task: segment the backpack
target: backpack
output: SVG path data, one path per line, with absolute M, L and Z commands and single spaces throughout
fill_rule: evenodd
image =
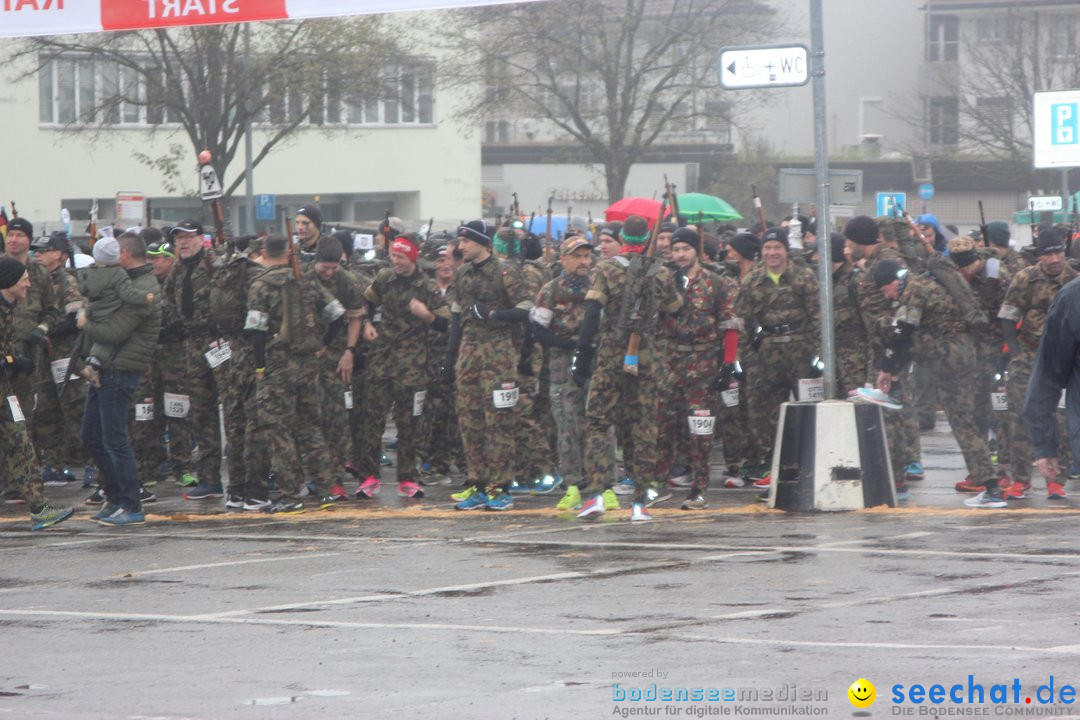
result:
M 971 286 L 961 273 L 955 264 L 945 256 L 935 253 L 926 260 L 927 273 L 944 288 L 956 304 L 958 310 L 967 326 L 971 329 L 977 330 L 989 327 L 989 320 Z
M 246 255 L 236 254 L 215 270 L 210 281 L 210 303 L 209 314 L 218 334 L 231 336 L 239 335 L 243 330 L 247 313 L 248 263 Z

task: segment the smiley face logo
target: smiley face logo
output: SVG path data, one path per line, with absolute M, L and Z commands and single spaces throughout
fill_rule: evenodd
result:
M 875 686 L 864 678 L 860 678 L 851 685 L 848 690 L 848 697 L 853 706 L 857 708 L 866 708 L 873 704 L 876 698 L 876 690 Z

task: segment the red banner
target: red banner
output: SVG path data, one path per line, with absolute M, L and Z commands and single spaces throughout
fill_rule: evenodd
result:
M 288 17 L 284 0 L 101 0 L 101 28 L 107 31 L 228 23 L 284 19 Z

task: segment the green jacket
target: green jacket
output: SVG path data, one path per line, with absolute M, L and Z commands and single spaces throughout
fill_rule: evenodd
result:
M 89 319 L 84 329 L 86 339 L 91 345 L 90 353 L 101 360 L 103 369 L 144 372 L 148 369 L 156 348 L 161 326 L 161 289 L 150 264 L 127 271 L 133 286 L 142 293 L 154 293 L 152 304 L 124 304 L 103 323 Z

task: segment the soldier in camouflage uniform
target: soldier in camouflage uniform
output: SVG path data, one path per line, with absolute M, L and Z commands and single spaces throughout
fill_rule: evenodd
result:
M 873 280 L 873 271 L 877 264 L 886 260 L 894 260 L 904 268 L 908 267 L 897 249 L 887 245 L 877 222 L 868 216 L 857 216 L 847 222 L 843 231 L 846 241 L 846 251 L 852 263 L 863 266 L 855 281 L 856 299 L 868 342 L 867 355 L 870 367 L 879 367 L 884 351 L 884 341 L 892 322 L 895 303 L 879 291 Z M 907 492 L 907 481 L 923 479 L 920 449 L 912 444 L 910 434 L 905 431 L 905 419 L 902 411 L 883 414 L 898 497 L 904 500 Z M 909 383 L 910 370 L 904 369 L 897 373 L 905 382 L 892 382 L 891 391 L 894 398 L 903 403 L 910 416 L 914 420 L 914 409 L 907 400 L 910 396 Z M 868 373 L 867 382 L 873 382 L 876 378 Z
M 602 261 L 593 268 L 586 297 L 586 310 L 572 364 L 572 374 L 580 383 L 591 377 L 586 406 L 586 432 L 585 471 L 588 482 L 586 493 L 592 496 L 584 505 L 578 517 L 594 518 L 619 505 L 611 486 L 612 474 L 609 465 L 609 427 L 615 424 L 617 436 L 627 439 L 624 456 L 629 474 L 636 483 L 631 520 L 648 522 L 652 517 L 645 511 L 646 494 L 652 484 L 662 481 L 657 472 L 657 416 L 660 399 L 658 390 L 659 370 L 655 346 L 661 312 L 673 313 L 683 305 L 670 272 L 659 260 L 641 257 L 648 245 L 649 232 L 646 220 L 637 215 L 628 217 L 622 229 L 623 248 L 619 255 Z M 639 334 L 640 344 L 637 355 L 628 355 L 628 341 L 633 333 Z M 593 342 L 598 334 L 599 346 L 594 349 Z
M 421 484 L 449 484 L 452 465 L 457 465 L 459 470 L 465 466 L 463 449 L 455 401 L 454 386 L 438 371 L 446 357 L 448 333 L 430 330 L 428 334 L 429 350 L 428 384 L 419 437 L 419 454 L 422 459 L 421 474 Z M 453 282 L 455 270 L 463 261 L 459 250 L 445 241 L 438 241 L 424 251 L 425 259 L 435 264 L 435 275 L 436 291 L 446 300 Z
M 722 391 L 718 414 L 728 478 L 725 479 L 725 487 L 732 488 L 744 487 L 748 479 L 757 480 L 766 473 L 759 466 L 760 453 L 756 448 L 750 429 L 749 412 L 744 369 L 755 352 L 748 349 L 749 340 L 744 322 L 741 323 L 737 345 L 736 371 Z M 742 279 L 756 267 L 760 248 L 760 239 L 749 233 L 737 233 L 730 238 L 723 266 L 733 279 L 732 290 L 733 306 L 737 306 Z M 737 405 L 729 406 L 731 399 L 737 399 Z M 759 477 L 748 478 L 756 470 Z M 735 391 L 725 396 L 722 392 Z
M 364 311 L 363 292 L 368 285 L 342 266 L 343 247 L 336 237 L 321 237 L 318 242 L 313 261 L 307 267 L 304 274 L 306 282 L 316 284 L 339 301 L 346 310 L 346 332 L 336 334 L 327 351 L 318 357 L 320 401 L 323 433 L 331 455 L 331 462 L 336 478 L 341 478 L 349 467 L 354 455 L 349 419 L 354 409 L 352 390 L 352 379 Z M 349 496 L 341 483 L 336 479 L 329 490 L 331 495 L 343 501 Z
M 798 380 L 809 376 L 820 333 L 820 315 L 817 297 L 818 285 L 814 271 L 789 261 L 786 230 L 772 227 L 763 236 L 761 246 L 762 264 L 750 272 L 742 281 L 735 312 L 751 335 L 752 364 L 748 361 L 747 375 L 750 424 L 760 456 L 757 461 L 763 466 L 770 465 L 779 416 L 780 405 L 788 400 L 789 391 L 798 397 Z M 760 488 L 767 483 L 755 483 Z
M 314 261 L 318 242 L 321 237 L 322 219 L 321 207 L 316 203 L 308 203 L 297 210 L 294 220 L 294 232 L 299 243 L 297 250 L 300 262 L 305 265 Z
M 534 304 L 526 293 L 519 265 L 492 256 L 492 239 L 482 221 L 475 220 L 458 229 L 459 243 L 467 263 L 457 270 L 450 294 L 452 320 L 446 367 L 453 367 L 456 375 L 457 406 L 468 468 L 467 488 L 453 496 L 460 510 L 478 509 L 505 510 L 514 506 L 509 490 L 515 466 L 516 408 L 520 392 L 516 380 L 518 355 L 515 336 Z
M 184 220 L 171 230 L 171 239 L 180 257 L 163 284 L 163 334 L 167 337 L 182 337 L 182 352 L 169 361 L 183 372 L 170 378 L 175 382 L 166 384 L 164 413 L 169 420 L 170 433 L 187 433 L 195 439 L 199 449 L 198 470 L 198 484 L 185 492 L 185 499 L 194 500 L 223 497 L 221 470 L 221 432 L 217 381 L 205 355 L 218 337 L 211 320 L 210 290 L 215 258 L 212 250 L 203 247 L 202 226 L 194 220 Z
M 587 391 L 574 381 L 570 373 L 571 360 L 584 315 L 593 247 L 584 237 L 574 236 L 564 240 L 560 249 L 563 272 L 556 278 L 545 284 L 538 294 L 530 314 L 534 336 L 549 350 L 549 393 L 552 413 L 557 427 L 559 472 L 566 485 L 566 493 L 556 506 L 560 511 L 578 508 L 581 503 L 580 489 L 584 475 L 585 400 Z
M 980 433 L 976 419 L 977 361 L 972 331 L 952 295 L 931 275 L 912 275 L 895 260 L 883 260 L 875 265 L 870 277 L 880 293 L 888 299 L 899 303 L 884 343 L 885 351 L 878 362 L 877 387 L 888 394 L 896 377 L 912 359 L 928 368 L 951 392 L 950 402 L 946 404 L 946 411 L 952 431 L 962 452 L 970 476 L 983 481 L 986 491 L 970 501 L 970 507 L 1004 507 L 991 461 L 986 437 Z
M 79 334 L 75 316 L 84 303 L 73 270 L 66 267 L 72 249 L 65 233 L 60 231 L 37 239 L 33 244 L 35 260 L 45 268 L 63 312 L 63 319 L 49 330 L 47 356 L 51 369 L 36 387 L 36 434 L 47 444 L 40 448 L 47 461 L 43 468 L 43 480 L 56 482 L 76 479 L 73 471 L 63 465 L 78 466 L 83 479 L 93 478 L 93 469 L 80 437 L 83 410 L 86 395 L 85 384 L 81 381 L 68 382 L 63 399 L 59 395 L 64 369 L 70 359 Z
M 425 494 L 417 481 L 417 433 L 423 412 L 426 393 L 429 345 L 427 337 L 429 329 L 446 332 L 450 314 L 433 280 L 418 268 L 419 237 L 412 233 L 395 238 L 390 247 L 391 269 L 381 270 L 364 292 L 368 317 L 382 316 L 378 325 L 365 320 L 363 327 L 363 338 L 368 345 L 366 374 L 361 412 L 361 443 L 356 449 L 358 469 L 364 479 L 355 490 L 358 498 L 371 498 L 380 491 L 379 472 L 382 438 L 388 411 L 393 405 L 397 439 L 397 475 L 399 496 L 419 499 Z
M 1021 420 L 1024 399 L 1047 313 L 1054 297 L 1062 287 L 1078 276 L 1077 272 L 1065 262 L 1065 244 L 1055 229 L 1041 230 L 1036 243 L 1037 263 L 1022 270 L 1015 275 L 1006 291 L 998 316 L 1010 353 L 1007 372 L 1006 388 L 1008 408 L 1005 419 L 1007 429 L 1005 433 L 1011 444 L 1010 451 L 1013 484 L 1006 488 L 1006 496 L 1017 499 L 1025 497 L 1030 490 L 1033 453 L 1028 433 Z M 1052 497 L 1064 497 L 1065 489 L 1062 483 L 1048 482 L 1048 494 Z
M 1015 276 L 1021 270 L 1029 265 L 1022 254 L 1013 249 L 1010 244 L 1011 234 L 1007 223 L 1000 221 L 993 221 L 987 224 L 987 234 L 988 244 L 983 248 L 979 250 L 980 256 L 986 259 L 993 257 L 997 258 L 1007 271 L 1010 278 Z
M 247 316 L 244 329 L 251 341 L 255 390 L 249 413 L 246 436 L 247 464 L 247 492 L 257 500 L 271 499 L 264 509 L 271 514 L 304 512 L 304 503 L 298 499 L 301 486 L 314 483 L 320 507 L 331 507 L 336 500 L 326 493 L 333 479 L 329 453 L 321 431 L 318 394 L 310 391 L 318 384 L 318 368 L 313 357 L 325 348 L 344 323 L 345 311 L 338 301 L 298 278 L 298 272 L 289 266 L 289 239 L 272 235 L 265 240 L 264 252 L 257 260 L 266 270 L 255 278 L 248 293 Z M 268 477 L 270 467 L 276 471 L 278 497 L 254 494 L 265 489 L 254 486 Z M 321 312 L 329 324 L 327 332 L 320 338 L 316 317 Z
M 704 509 L 707 505 L 704 495 L 709 485 L 709 461 L 712 450 L 716 416 L 716 387 L 721 378 L 732 376 L 736 350 L 735 340 L 739 324 L 732 311 L 733 298 L 724 279 L 701 266 L 702 242 L 700 234 L 691 228 L 679 228 L 671 236 L 671 253 L 677 269 L 675 283 L 683 298 L 683 305 L 676 313 L 662 316 L 662 332 L 667 336 L 673 392 L 660 403 L 658 415 L 658 475 L 665 478 L 674 462 L 675 437 L 680 426 L 686 424 L 688 431 L 688 457 L 693 480 L 682 506 L 683 510 Z
M 40 468 L 27 429 L 26 415 L 15 393 L 12 380 L 33 371 L 33 362 L 23 353 L 28 349 L 17 329 L 16 312 L 20 303 L 26 301 L 31 286 L 26 266 L 22 261 L 6 256 L 0 258 L 0 391 L 6 400 L 0 408 L 0 476 L 8 486 L 0 495 L 3 502 L 10 504 L 29 504 L 32 529 L 39 530 L 63 521 L 73 514 L 72 508 L 57 509 L 50 506 L 44 495 Z
M 29 249 L 33 233 L 33 225 L 24 218 L 19 217 L 9 221 L 6 245 L 6 255 L 20 261 L 27 268 L 30 284 L 26 298 L 17 304 L 14 312 L 16 341 L 26 344 L 22 354 L 34 363 L 32 372 L 17 374 L 9 378 L 26 416 L 26 426 L 39 460 L 42 447 L 38 447 L 37 442 L 52 446 L 56 438 L 42 438 L 34 420 L 35 408 L 34 397 L 36 389 L 53 382 L 49 371 L 46 341 L 48 332 L 62 321 L 64 314 L 48 273 L 44 266 L 30 258 Z
M 845 398 L 856 389 L 864 386 L 868 376 L 868 341 L 865 328 L 859 313 L 856 285 L 861 269 L 848 262 L 845 256 L 845 239 L 843 235 L 833 232 L 830 238 L 831 261 L 833 274 L 834 340 L 836 351 L 836 381 L 839 398 Z

